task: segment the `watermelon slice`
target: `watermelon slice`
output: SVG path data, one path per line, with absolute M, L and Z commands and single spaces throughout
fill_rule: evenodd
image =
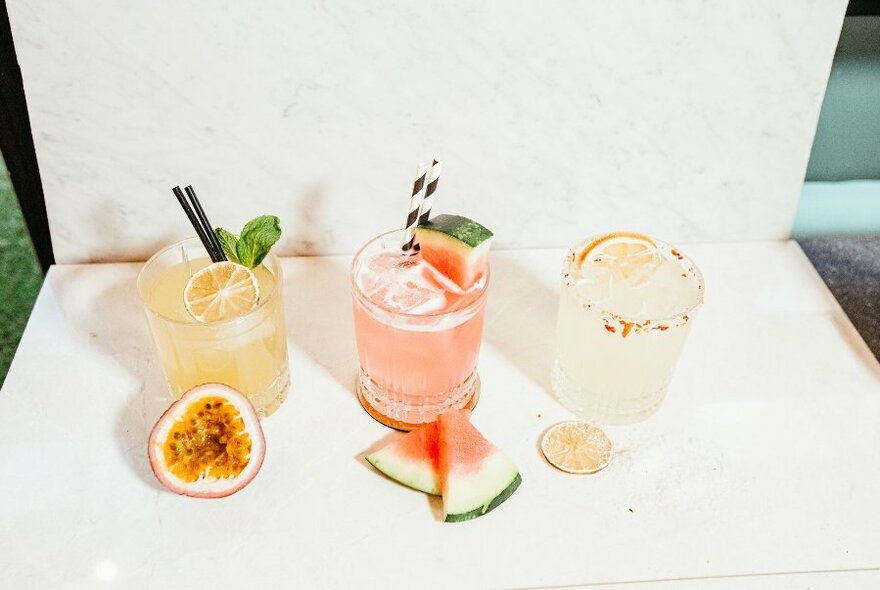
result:
M 374 467 L 392 479 L 406 486 L 434 495 L 440 495 L 440 483 L 438 465 L 438 436 L 437 423 L 434 422 L 417 427 L 408 433 L 398 438 L 381 449 L 365 457 Z
M 479 223 L 461 216 L 444 214 L 436 216 L 416 228 L 416 236 L 422 257 L 436 269 L 463 289 L 468 290 L 488 269 L 488 253 L 493 233 Z
M 492 510 L 511 496 L 521 483 L 521 477 L 517 468 L 511 460 L 480 434 L 461 410 L 443 413 L 438 419 L 439 443 L 439 468 L 445 520 L 449 522 L 465 521 L 476 518 Z

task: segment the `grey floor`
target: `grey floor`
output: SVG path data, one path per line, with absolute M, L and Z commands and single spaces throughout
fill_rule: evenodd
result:
M 875 356 L 880 360 L 880 236 L 847 236 L 845 237 L 818 237 L 799 240 L 801 246 Z

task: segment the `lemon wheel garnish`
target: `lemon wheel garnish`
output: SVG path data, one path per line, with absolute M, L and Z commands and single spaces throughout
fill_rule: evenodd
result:
M 195 273 L 188 282 L 184 290 L 184 303 L 187 310 L 196 320 L 207 323 L 226 320 L 245 314 L 254 308 L 259 300 L 259 285 L 253 273 L 250 269 L 233 262 L 225 261 L 215 263 Z
M 630 232 L 614 232 L 595 239 L 578 252 L 575 258 L 575 266 L 582 267 L 589 265 L 604 267 L 618 271 L 623 278 L 629 281 L 647 279 L 660 264 L 662 260 L 656 243 L 649 237 L 642 234 Z
M 575 474 L 589 474 L 597 472 L 605 468 L 611 460 L 613 449 L 613 444 L 604 431 L 597 427 L 588 423 L 579 421 L 570 421 L 556 424 L 546 432 L 541 442 L 541 449 L 548 462 L 562 471 Z

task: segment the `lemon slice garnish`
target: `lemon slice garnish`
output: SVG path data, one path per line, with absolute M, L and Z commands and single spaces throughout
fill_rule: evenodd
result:
M 605 468 L 611 460 L 613 449 L 613 444 L 604 431 L 597 427 L 588 423 L 579 421 L 570 421 L 556 424 L 546 432 L 541 442 L 541 449 L 548 462 L 562 471 L 575 474 L 589 474 L 597 472 Z
M 244 266 L 228 261 L 215 263 L 195 273 L 188 282 L 184 290 L 184 303 L 187 310 L 196 320 L 205 323 L 221 321 L 244 315 L 255 307 L 259 300 L 259 288 L 258 283 L 252 271 Z
M 649 279 L 662 260 L 656 244 L 650 237 L 641 234 L 629 232 L 616 232 L 599 237 L 592 241 L 576 255 L 575 265 L 582 268 L 587 265 L 602 267 L 618 272 L 624 279 L 631 283 L 640 283 Z

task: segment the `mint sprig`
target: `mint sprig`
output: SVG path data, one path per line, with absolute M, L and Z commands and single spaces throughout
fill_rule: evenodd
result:
M 239 238 L 233 234 L 221 227 L 217 227 L 215 230 L 215 234 L 217 237 L 223 250 L 227 257 L 227 259 L 238 264 L 241 264 L 236 251 L 237 245 Z
M 278 217 L 271 215 L 265 215 L 254 218 L 246 224 L 238 237 L 221 227 L 215 228 L 215 233 L 227 257 L 231 261 L 252 269 L 258 266 L 269 252 L 274 244 L 280 239 L 281 234 L 280 221 Z

